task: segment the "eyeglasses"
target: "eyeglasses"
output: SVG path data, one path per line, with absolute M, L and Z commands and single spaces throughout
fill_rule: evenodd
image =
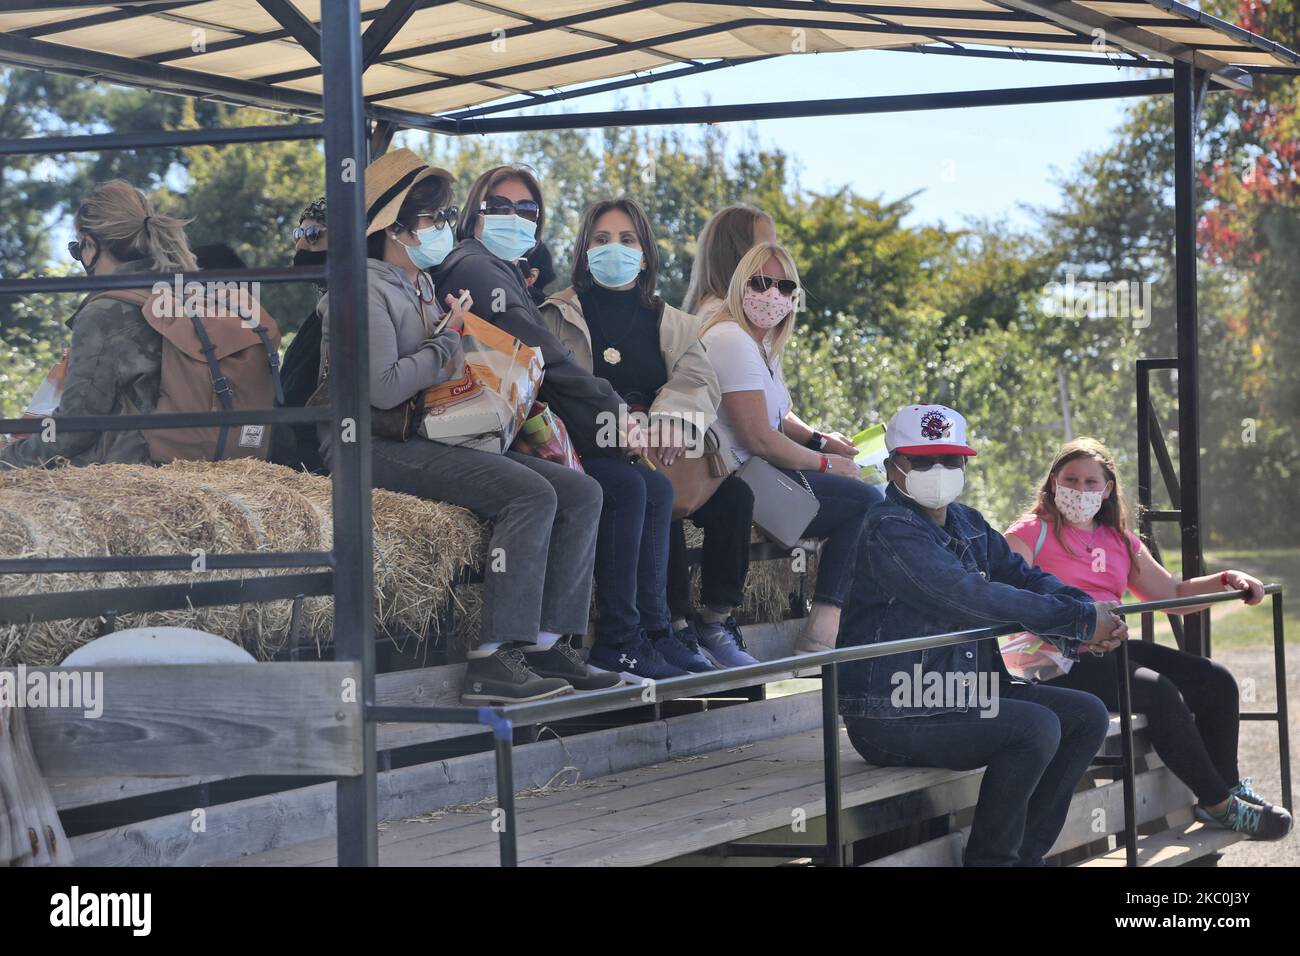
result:
M 513 201 L 501 196 L 490 195 L 485 197 L 481 205 L 481 211 L 490 215 L 509 215 L 513 214 L 530 221 L 536 222 L 540 219 L 541 209 L 539 203 L 533 200 L 527 200 Z
M 748 281 L 750 287 L 754 292 L 764 293 L 775 285 L 781 295 L 791 298 L 798 289 L 798 285 L 794 280 L 786 279 L 777 279 L 760 273 L 751 277 Z
M 453 205 L 434 210 L 421 210 L 416 214 L 417 219 L 432 218 L 434 228 L 442 228 L 444 225 L 454 227 L 458 221 L 459 215 L 459 208 Z
M 324 237 L 326 231 L 326 227 L 313 225 L 305 227 L 300 226 L 295 228 L 292 233 L 293 238 L 296 242 L 305 238 L 308 242 L 314 244 Z
M 946 454 L 942 455 L 906 456 L 911 465 L 911 470 L 921 472 L 927 471 L 938 465 L 951 469 L 964 468 L 966 460 L 966 456 L 954 454 Z

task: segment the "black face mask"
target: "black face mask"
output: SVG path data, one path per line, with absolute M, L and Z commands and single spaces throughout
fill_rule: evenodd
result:
M 295 251 L 293 262 L 294 267 L 308 267 L 325 265 L 327 257 L 327 250 L 315 250 L 303 248 Z M 326 283 L 323 279 L 315 281 L 315 287 L 323 292 L 326 288 Z
M 325 264 L 327 257 L 327 250 L 313 250 L 304 248 L 296 250 L 293 259 L 293 265 L 296 267 L 303 267 L 316 266 Z

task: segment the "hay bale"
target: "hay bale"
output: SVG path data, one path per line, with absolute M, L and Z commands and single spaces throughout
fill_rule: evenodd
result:
M 744 591 L 744 601 L 737 616 L 742 624 L 780 622 L 788 616 L 791 600 L 799 594 L 801 579 L 806 581 L 805 594 L 810 600 L 817 569 L 817 554 L 813 552 L 806 555 L 806 575 L 796 570 L 795 559 L 759 561 L 750 564 Z M 687 548 L 702 548 L 704 533 L 687 520 L 684 525 Z M 701 568 L 697 566 L 692 569 L 692 593 L 696 606 L 700 604 Z M 750 540 L 755 543 L 766 541 L 765 537 L 755 527 Z
M 109 554 L 101 528 L 89 521 L 73 499 L 34 493 L 21 484 L 4 481 L 0 473 L 0 554 L 6 558 L 94 556 Z M 99 628 L 98 620 L 71 620 L 0 627 L 0 665 L 8 666 L 20 662 L 41 666 L 56 664 L 73 649 L 95 638 Z M 67 592 L 90 587 L 118 587 L 124 583 L 121 575 L 38 574 L 26 575 L 0 575 L 0 595 Z

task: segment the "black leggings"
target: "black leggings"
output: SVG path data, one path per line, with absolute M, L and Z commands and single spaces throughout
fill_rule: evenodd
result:
M 1201 805 L 1215 805 L 1229 798 L 1228 789 L 1240 781 L 1237 765 L 1239 717 L 1239 700 L 1236 680 L 1223 664 L 1151 642 L 1136 640 L 1128 642 L 1132 709 L 1147 716 L 1147 731 L 1156 752 L 1167 767 L 1194 791 Z M 1087 691 L 1101 698 L 1111 711 L 1118 710 L 1118 652 L 1097 656 L 1085 653 L 1066 675 L 1053 679 L 1049 684 Z
M 710 498 L 688 518 L 674 521 L 671 528 L 667 588 L 670 611 L 674 619 L 688 619 L 694 610 L 685 536 L 681 520 L 689 520 L 704 532 L 703 551 L 701 565 L 701 604 L 720 612 L 742 605 L 749 563 L 753 506 L 753 494 L 748 485 L 733 474 L 725 479 Z

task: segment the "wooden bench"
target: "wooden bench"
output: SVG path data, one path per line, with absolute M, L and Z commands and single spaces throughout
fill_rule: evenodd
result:
M 755 858 L 744 849 L 761 844 L 768 863 L 787 862 L 772 844 L 815 842 L 823 831 L 824 801 L 820 728 L 816 727 L 689 756 L 680 756 L 519 797 L 517 803 L 519 864 L 536 866 L 649 865 L 664 863 L 754 864 Z M 929 768 L 883 768 L 867 765 L 852 749 L 841 728 L 842 788 L 850 841 L 862 840 L 923 819 L 958 815 L 974 806 L 982 771 L 951 771 Z M 498 839 L 490 801 L 390 823 L 380 835 L 381 866 L 491 866 L 498 862 Z M 1122 823 L 1122 784 L 1113 782 L 1098 786 L 1089 785 L 1076 794 L 1068 823 L 1053 852 L 1064 852 L 1118 831 Z M 1162 766 L 1139 774 L 1139 814 L 1146 822 L 1191 799 L 1184 787 Z M 274 866 L 333 866 L 335 843 L 329 838 L 296 847 L 251 855 L 235 865 Z M 875 865 L 927 865 L 960 862 L 960 831 L 879 860 Z M 808 715 L 816 708 L 815 693 L 750 705 Z M 1104 834 L 1096 830 L 1097 810 L 1103 811 Z M 1112 723 L 1111 739 L 1118 734 L 1117 721 Z

